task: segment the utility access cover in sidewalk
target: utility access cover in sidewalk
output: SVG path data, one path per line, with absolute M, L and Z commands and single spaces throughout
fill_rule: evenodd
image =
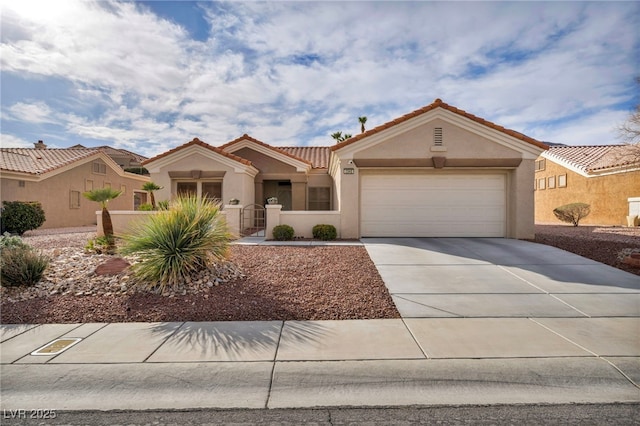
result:
M 56 355 L 61 353 L 82 340 L 81 338 L 60 338 L 62 339 L 57 339 L 34 351 L 29 355 Z

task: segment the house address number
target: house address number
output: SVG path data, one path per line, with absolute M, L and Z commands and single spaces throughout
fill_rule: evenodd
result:
M 343 170 L 343 174 L 353 174 L 355 173 L 354 168 L 344 168 Z

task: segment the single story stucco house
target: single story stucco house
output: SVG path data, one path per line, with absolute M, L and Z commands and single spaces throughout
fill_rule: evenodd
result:
M 525 239 L 534 238 L 534 161 L 548 146 L 515 131 L 501 127 L 436 99 L 429 105 L 332 146 L 322 147 L 275 147 L 246 135 L 220 146 L 213 146 L 197 139 L 147 160 L 142 164 L 149 170 L 152 181 L 163 187 L 155 196 L 159 199 L 169 199 L 184 191 L 228 201 L 237 198 L 241 206 L 264 205 L 267 198 L 277 197 L 280 215 L 267 215 L 267 230 L 278 224 L 292 223 L 298 235 L 308 235 L 312 224 L 334 223 L 341 238 L 379 237 L 503 237 Z M 309 218 L 303 227 L 301 217 Z
M 41 140 L 32 148 L 0 148 L 0 201 L 36 201 L 41 203 L 46 219 L 41 228 L 58 228 L 96 225 L 96 210 L 100 210 L 100 205 L 83 197 L 84 192 L 100 188 L 110 187 L 122 191 L 121 196 L 109 202 L 109 210 L 133 210 L 137 204 L 146 200 L 147 192 L 141 189 L 150 178 L 124 171 L 104 149 L 86 148 L 49 149 Z

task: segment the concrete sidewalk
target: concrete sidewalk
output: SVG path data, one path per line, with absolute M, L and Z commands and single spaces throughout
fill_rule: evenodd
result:
M 484 318 L 472 319 L 428 318 L 420 319 L 329 321 L 76 324 L 2 326 L 1 363 L 2 388 L 0 392 L 2 409 L 110 410 L 114 409 L 259 408 L 335 406 L 381 406 L 459 404 L 614 402 L 640 401 L 640 356 L 637 343 L 640 318 L 574 318 L 570 319 Z M 82 337 L 81 341 L 58 355 L 30 355 L 33 351 L 58 338 Z
M 640 278 L 549 246 L 504 239 L 409 239 L 366 239 L 362 240 L 397 305 L 403 319 L 328 321 L 208 322 L 15 325 L 0 325 L 0 409 L 119 410 L 214 408 L 278 408 L 360 406 L 640 402 Z M 35 355 L 31 353 L 59 338 L 78 338 L 80 342 L 55 355 Z

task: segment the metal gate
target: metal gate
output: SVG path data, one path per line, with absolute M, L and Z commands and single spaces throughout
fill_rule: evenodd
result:
M 264 206 L 257 204 L 253 204 L 244 207 L 242 210 L 240 228 L 241 236 L 259 236 L 263 237 L 267 235 L 265 234 L 266 222 L 266 210 Z

